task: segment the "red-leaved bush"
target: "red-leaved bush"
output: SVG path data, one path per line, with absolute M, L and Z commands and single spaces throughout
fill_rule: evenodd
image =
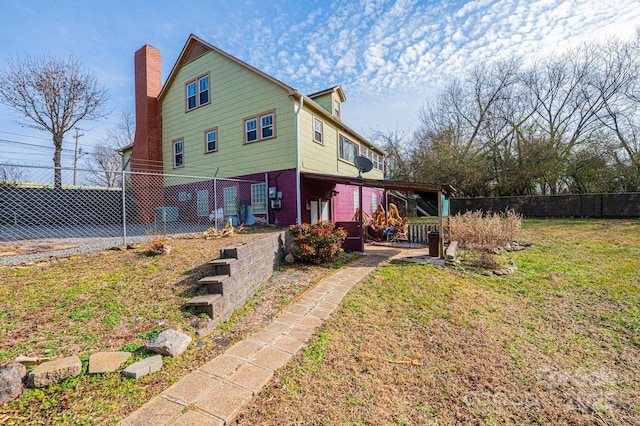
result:
M 294 258 L 299 262 L 320 264 L 330 261 L 341 251 L 341 246 L 348 233 L 341 228 L 336 228 L 334 224 L 327 221 L 312 225 L 308 224 L 293 225 L 288 228 L 293 237 L 293 239 L 290 251 Z

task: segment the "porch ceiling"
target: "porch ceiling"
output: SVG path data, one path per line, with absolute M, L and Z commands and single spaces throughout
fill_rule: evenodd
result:
M 339 176 L 304 172 L 301 172 L 301 177 L 305 179 L 328 183 L 351 185 L 357 186 L 361 184 L 366 187 L 370 187 L 408 192 L 438 193 L 440 191 L 451 197 L 457 191 L 452 186 L 448 185 L 433 184 L 385 180 L 368 179 L 364 178 Z

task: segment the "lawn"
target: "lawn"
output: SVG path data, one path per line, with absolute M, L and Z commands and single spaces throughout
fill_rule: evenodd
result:
M 239 424 L 350 424 L 357 425 L 490 424 L 640 424 L 640 221 L 553 220 L 527 220 L 520 241 L 534 244 L 523 251 L 503 254 L 502 263 L 513 261 L 518 268 L 513 275 L 499 277 L 485 271 L 463 266 L 451 268 L 403 263 L 387 263 L 349 293 L 340 307 L 309 343 L 242 414 Z
M 207 262 L 217 257 L 221 248 L 235 245 L 252 238 L 260 238 L 260 232 L 216 240 L 197 238 L 177 238 L 170 241 L 172 252 L 159 256 L 148 256 L 144 245 L 125 251 L 106 250 L 26 265 L 0 267 L 0 364 L 22 355 L 42 357 L 59 357 L 79 355 L 84 364 L 82 374 L 45 389 L 32 389 L 0 409 L 0 424 L 108 424 L 117 422 L 186 374 L 220 354 L 231 344 L 269 323 L 276 311 L 309 286 L 332 271 L 322 266 L 282 266 L 265 286 L 227 321 L 206 337 L 197 336 L 195 323 L 203 320 L 198 315 L 182 309 L 181 305 L 198 291 L 197 280 L 207 274 Z M 98 351 L 125 350 L 135 352 L 128 364 L 151 355 L 140 348 L 151 337 L 167 327 L 188 333 L 194 340 L 188 350 L 177 358 L 164 357 L 163 370 L 137 380 L 120 377 L 120 373 L 86 374 L 89 355 Z M 341 262 L 352 261 L 353 256 L 342 255 Z

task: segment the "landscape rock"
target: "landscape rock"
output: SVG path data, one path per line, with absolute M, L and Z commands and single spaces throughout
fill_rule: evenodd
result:
M 292 264 L 295 260 L 294 256 L 290 253 L 286 255 L 284 259 L 286 263 Z
M 146 349 L 150 350 L 157 353 L 174 357 L 184 352 L 192 341 L 191 337 L 183 333 L 170 329 L 169 329 L 162 332 L 152 339 L 145 345 Z
M 41 388 L 58 383 L 69 377 L 78 376 L 82 369 L 82 363 L 78 356 L 69 357 L 54 361 L 44 363 L 35 368 L 28 376 L 27 381 L 27 386 L 32 387 Z
M 493 271 L 494 274 L 500 276 L 504 276 L 513 274 L 515 270 L 511 267 L 507 268 L 497 269 Z
M 89 361 L 88 374 L 111 372 L 115 371 L 131 357 L 131 352 L 100 352 L 91 355 Z
M 27 370 L 25 366 L 17 362 L 12 361 L 0 366 L 0 407 L 5 403 L 14 399 L 20 395 L 24 386 L 23 381 L 27 374 Z
M 136 379 L 159 370 L 162 368 L 162 355 L 155 355 L 130 365 L 123 372 L 123 376 L 131 377 Z

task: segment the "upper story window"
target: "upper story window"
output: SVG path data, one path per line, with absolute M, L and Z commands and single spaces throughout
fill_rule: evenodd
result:
M 186 83 L 186 109 L 189 111 L 209 103 L 210 96 L 209 95 L 209 75 L 207 74 Z
M 342 135 L 339 135 L 339 158 L 343 160 L 347 161 L 354 164 L 356 156 L 358 156 L 358 145 L 350 140 L 346 138 Z
M 217 139 L 217 127 L 215 127 L 205 131 L 205 153 L 214 152 L 218 150 Z
M 334 100 L 334 114 L 337 118 L 341 118 L 341 104 L 339 100 Z
M 372 161 L 374 168 L 381 171 L 384 171 L 384 158 L 372 150 L 368 148 L 363 146 L 361 149 L 361 155 L 367 158 Z
M 323 144 L 323 122 L 320 120 L 314 117 L 313 120 L 314 141 Z
M 276 128 L 275 111 L 269 111 L 250 117 L 244 118 L 244 143 L 246 144 L 272 138 L 276 136 Z
M 182 139 L 177 140 L 173 141 L 173 168 L 178 168 L 183 167 L 184 163 L 183 152 L 183 148 L 184 144 Z

